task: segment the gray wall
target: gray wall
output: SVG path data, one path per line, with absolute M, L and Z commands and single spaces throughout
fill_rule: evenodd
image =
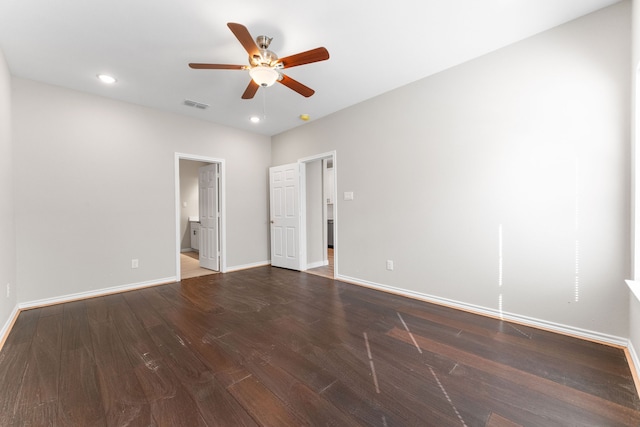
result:
M 0 49 L 0 331 L 2 331 L 9 320 L 17 300 L 16 261 L 15 246 L 16 242 L 15 235 L 14 210 L 13 173 L 11 117 L 11 77 L 2 51 Z M 12 287 L 8 299 L 6 295 L 6 289 L 7 283 Z
M 640 97 L 640 3 L 636 0 L 633 3 L 632 65 L 632 70 L 634 82 L 633 112 L 632 116 L 635 120 L 632 121 L 633 142 L 635 159 L 632 160 L 635 169 L 632 182 L 633 206 L 632 213 L 634 217 L 633 231 L 634 237 L 632 248 L 634 252 L 634 257 L 633 280 L 640 280 L 640 209 L 636 206 L 640 200 L 640 176 L 638 170 L 638 165 L 640 165 L 640 154 L 638 151 L 638 143 L 640 135 L 638 124 L 640 109 L 638 104 Z M 636 369 L 640 368 L 640 360 L 637 353 L 640 349 L 640 300 L 630 290 L 629 294 L 630 306 L 629 340 L 632 351 L 632 356 L 636 358 Z
M 287 163 L 303 157 L 337 149 L 339 257 L 339 277 L 373 285 L 380 285 L 493 313 L 616 339 L 628 335 L 629 297 L 623 281 L 629 273 L 629 181 L 630 3 L 623 2 L 469 62 L 272 138 L 272 165 Z M 354 201 L 341 200 L 344 191 L 354 191 Z M 395 271 L 384 270 L 387 259 L 395 261 Z
M 266 176 L 270 160 L 270 141 L 268 137 L 243 132 L 214 124 L 22 79 L 14 78 L 13 83 L 14 165 L 17 248 L 17 275 L 20 286 L 19 303 L 27 302 L 176 277 L 176 237 L 174 156 L 175 152 L 226 159 L 227 267 L 232 267 L 268 261 L 267 192 Z M 139 269 L 131 269 L 132 258 L 139 258 Z

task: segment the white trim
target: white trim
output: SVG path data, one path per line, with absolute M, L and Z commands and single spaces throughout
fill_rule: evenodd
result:
M 625 281 L 631 292 L 640 303 L 640 282 L 638 282 L 634 280 L 625 280 Z
M 220 244 L 220 272 L 224 273 L 228 271 L 226 264 L 227 253 L 226 248 L 226 172 L 225 159 L 222 159 L 190 154 L 174 152 L 174 181 L 175 203 L 175 221 L 176 226 L 175 233 L 175 251 L 176 257 L 175 261 L 176 277 L 181 278 L 181 273 L 180 258 L 181 248 L 180 211 L 181 213 L 180 194 L 180 187 L 179 164 L 179 160 L 188 160 L 219 164 L 220 168 Z
M 65 303 L 73 301 L 108 295 L 128 291 L 175 282 L 177 281 L 175 276 L 171 277 L 156 279 L 148 281 L 110 287 L 97 290 L 64 295 L 50 298 L 25 302 L 18 304 L 18 309 L 23 310 L 31 309 L 51 305 Z
M 13 309 L 2 328 L 0 331 L 0 350 L 3 346 L 3 344 L 8 336 L 12 326 L 16 319 L 20 311 L 18 305 L 15 305 Z
M 631 358 L 629 362 L 633 364 L 636 369 L 636 372 L 638 372 L 638 368 L 640 368 L 640 360 L 631 341 L 629 340 L 627 344 L 627 349 Z
M 627 353 L 629 357 L 628 363 L 632 372 L 632 377 L 633 377 L 637 392 L 640 392 L 640 380 L 638 377 L 640 374 L 638 370 L 640 367 L 640 361 L 631 341 L 632 340 L 628 340 L 627 347 Z
M 318 160 L 326 159 L 330 158 L 335 157 L 336 153 L 335 149 L 334 151 L 331 151 L 302 158 L 298 159 L 298 162 L 309 163 L 307 162 L 312 162 Z
M 271 261 L 269 259 L 268 261 L 264 261 L 260 262 L 241 265 L 228 267 L 226 271 L 227 272 L 231 272 L 249 269 L 259 267 L 267 266 L 271 265 Z
M 339 223 L 338 219 L 337 176 L 337 150 L 331 151 L 298 159 L 298 163 L 303 164 L 325 159 L 332 159 L 334 172 L 334 193 L 336 196 L 333 204 L 334 236 L 334 279 L 338 279 L 338 252 L 339 248 L 338 239 L 338 233 Z M 305 253 L 306 251 L 306 202 L 305 204 L 305 216 L 301 216 L 301 235 L 303 230 L 305 234 Z M 304 192 L 304 196 L 306 199 L 306 187 L 301 187 L 301 192 Z M 306 264 L 306 254 L 305 256 L 305 266 Z M 307 268 L 315 268 L 311 267 L 307 266 Z
M 327 178 L 326 176 L 327 172 L 326 164 L 327 166 L 328 159 L 323 159 L 320 161 L 321 165 L 321 173 L 322 209 L 322 239 L 323 255 L 322 260 L 328 263 L 328 213 L 328 209 L 329 205 L 326 198 L 326 187 L 325 189 Z M 333 204 L 331 208 L 333 211 Z
M 298 223 L 299 245 L 299 270 L 304 271 L 308 269 L 307 260 L 308 256 L 307 251 L 307 211 L 306 207 L 307 203 L 306 185 L 306 163 L 298 161 L 299 185 L 299 219 Z
M 627 343 L 627 349 L 630 360 L 628 360 L 628 363 L 633 366 L 630 367 L 632 371 L 635 384 L 638 392 L 640 392 L 640 361 L 634 347 L 631 339 L 629 339 Z M 637 301 L 640 301 L 640 282 L 633 280 L 624 280 L 629 288 L 631 294 L 633 294 L 632 298 L 636 298 Z M 630 324 L 630 329 L 633 329 L 633 325 Z
M 636 209 L 636 200 L 640 198 L 636 196 L 639 186 L 636 181 L 638 173 L 635 165 L 640 164 L 640 160 L 636 160 L 638 150 L 636 147 L 635 137 L 637 117 L 638 113 L 635 112 L 635 106 L 632 106 L 632 113 L 633 116 L 631 129 L 632 135 L 630 145 L 630 158 L 629 162 L 630 170 L 630 184 L 629 195 L 630 201 L 629 205 L 630 221 L 630 234 L 631 236 L 629 246 L 631 262 L 630 269 L 631 277 L 636 277 L 636 273 L 640 270 L 640 262 L 637 258 L 640 248 L 638 241 L 640 237 L 640 232 L 637 232 L 637 228 L 640 226 L 640 222 L 636 217 L 637 213 L 640 209 Z M 638 90 L 635 89 L 634 105 L 638 96 Z M 637 78 L 633 78 L 634 85 L 637 85 Z
M 625 338 L 561 324 L 512 313 L 501 312 L 497 310 L 444 298 L 368 281 L 347 276 L 339 275 L 335 279 L 358 285 L 368 287 L 428 302 L 446 306 L 474 313 L 507 321 L 518 323 L 540 329 L 547 330 L 607 344 L 622 347 L 628 347 L 630 341 Z
M 307 265 L 307 269 L 311 269 L 325 266 L 329 264 L 328 260 L 326 261 L 318 261 Z

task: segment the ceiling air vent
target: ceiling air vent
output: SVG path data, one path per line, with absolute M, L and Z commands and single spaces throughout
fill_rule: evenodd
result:
M 201 103 L 191 100 L 186 99 L 184 102 L 184 105 L 191 107 L 192 107 L 203 110 L 207 109 L 210 106 L 207 104 Z

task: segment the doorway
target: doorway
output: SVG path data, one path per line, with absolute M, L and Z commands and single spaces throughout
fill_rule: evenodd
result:
M 177 280 L 217 273 L 226 271 L 226 242 L 225 235 L 226 225 L 224 211 L 225 201 L 224 160 L 195 155 L 175 153 L 175 197 L 176 219 L 176 276 Z M 208 188 L 208 192 L 203 196 L 203 171 L 208 171 L 208 175 L 216 181 L 215 188 Z M 210 259 L 211 248 L 216 248 L 215 263 Z M 215 206 L 215 214 L 211 215 L 209 206 Z M 206 206 L 202 206 L 203 198 L 210 199 Z M 204 185 L 211 187 L 211 179 Z
M 304 184 L 303 199 L 301 203 L 304 207 L 305 226 L 304 231 L 306 239 L 307 273 L 334 279 L 336 277 L 337 231 L 337 208 L 335 192 L 336 184 L 335 151 L 305 158 L 299 161 L 304 164 Z

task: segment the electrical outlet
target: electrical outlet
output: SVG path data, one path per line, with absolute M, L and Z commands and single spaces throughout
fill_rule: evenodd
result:
M 134 269 L 138 268 L 139 267 L 139 263 L 138 259 L 132 259 L 131 264 L 131 268 Z
M 387 260 L 386 263 L 386 269 L 390 271 L 393 271 L 394 267 L 394 262 L 391 260 Z
M 6 297 L 9 298 L 10 294 L 10 290 L 11 286 L 10 283 L 7 283 L 6 288 Z

